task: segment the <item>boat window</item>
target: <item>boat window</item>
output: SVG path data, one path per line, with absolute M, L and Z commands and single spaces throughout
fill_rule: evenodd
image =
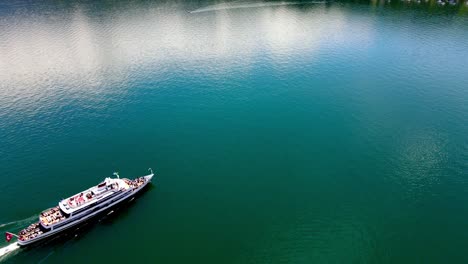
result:
M 58 224 L 55 226 L 54 227 L 54 228 L 58 228 L 67 224 L 68 224 L 68 221 L 66 221 L 66 222 Z
M 85 207 L 78 210 L 74 212 L 75 215 L 86 210 L 90 208 L 89 204 L 88 206 L 85 206 Z

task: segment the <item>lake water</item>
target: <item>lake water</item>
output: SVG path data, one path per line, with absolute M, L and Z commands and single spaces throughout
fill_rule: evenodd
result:
M 121 176 L 131 178 L 146 174 L 149 166 L 157 172 L 152 187 L 127 210 L 72 239 L 42 247 L 16 251 L 1 260 L 13 263 L 113 262 L 198 263 L 468 263 L 468 4 L 442 5 L 432 2 L 294 2 L 238 1 L 232 2 L 192 1 L 177 2 L 123 1 L 6 1 L 0 4 L 0 231 L 17 231 L 36 220 L 37 213 L 119 171 Z

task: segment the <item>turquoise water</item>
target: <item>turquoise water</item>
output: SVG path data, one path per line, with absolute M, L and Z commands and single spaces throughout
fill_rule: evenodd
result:
M 1 260 L 13 263 L 113 262 L 214 263 L 466 263 L 468 242 L 468 4 L 439 6 L 436 2 L 349 2 L 315 3 L 240 1 L 223 3 L 206 1 L 182 2 L 111 2 L 49 1 L 45 3 L 12 2 L 0 4 L 0 224 L 0 231 L 17 231 L 33 221 L 40 211 L 118 171 L 123 178 L 144 175 L 151 166 L 156 172 L 154 184 L 134 205 L 110 220 L 101 222 L 87 232 L 67 241 L 29 250 L 18 250 Z

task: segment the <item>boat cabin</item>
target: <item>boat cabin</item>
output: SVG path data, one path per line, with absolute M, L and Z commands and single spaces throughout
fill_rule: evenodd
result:
M 96 204 L 113 196 L 118 192 L 129 189 L 130 187 L 126 182 L 120 179 L 116 179 L 106 178 L 103 182 L 84 191 L 74 195 L 59 202 L 59 205 L 53 208 L 47 209 L 40 214 L 39 219 L 42 226 L 47 229 L 54 227 L 59 223 L 68 222 L 66 220 L 79 213 L 86 211 L 95 204 Z
M 116 179 L 106 178 L 103 182 L 84 191 L 74 195 L 59 202 L 59 206 L 65 213 L 73 215 L 73 214 L 90 205 L 100 201 L 102 199 L 113 194 L 114 193 L 121 190 L 129 189 L 129 187 L 124 181 L 120 179 Z

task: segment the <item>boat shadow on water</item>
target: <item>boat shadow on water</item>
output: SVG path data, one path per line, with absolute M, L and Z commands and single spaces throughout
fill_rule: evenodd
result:
M 24 247 L 23 250 L 28 251 L 33 249 L 37 249 L 49 247 L 53 247 L 79 240 L 92 230 L 95 227 L 102 224 L 107 225 L 113 225 L 115 221 L 121 219 L 129 214 L 133 203 L 143 195 L 155 188 L 152 184 L 148 184 L 139 192 L 129 197 L 124 201 L 94 216 L 88 220 L 74 227 L 59 233 L 44 241 L 39 241 L 33 244 Z

